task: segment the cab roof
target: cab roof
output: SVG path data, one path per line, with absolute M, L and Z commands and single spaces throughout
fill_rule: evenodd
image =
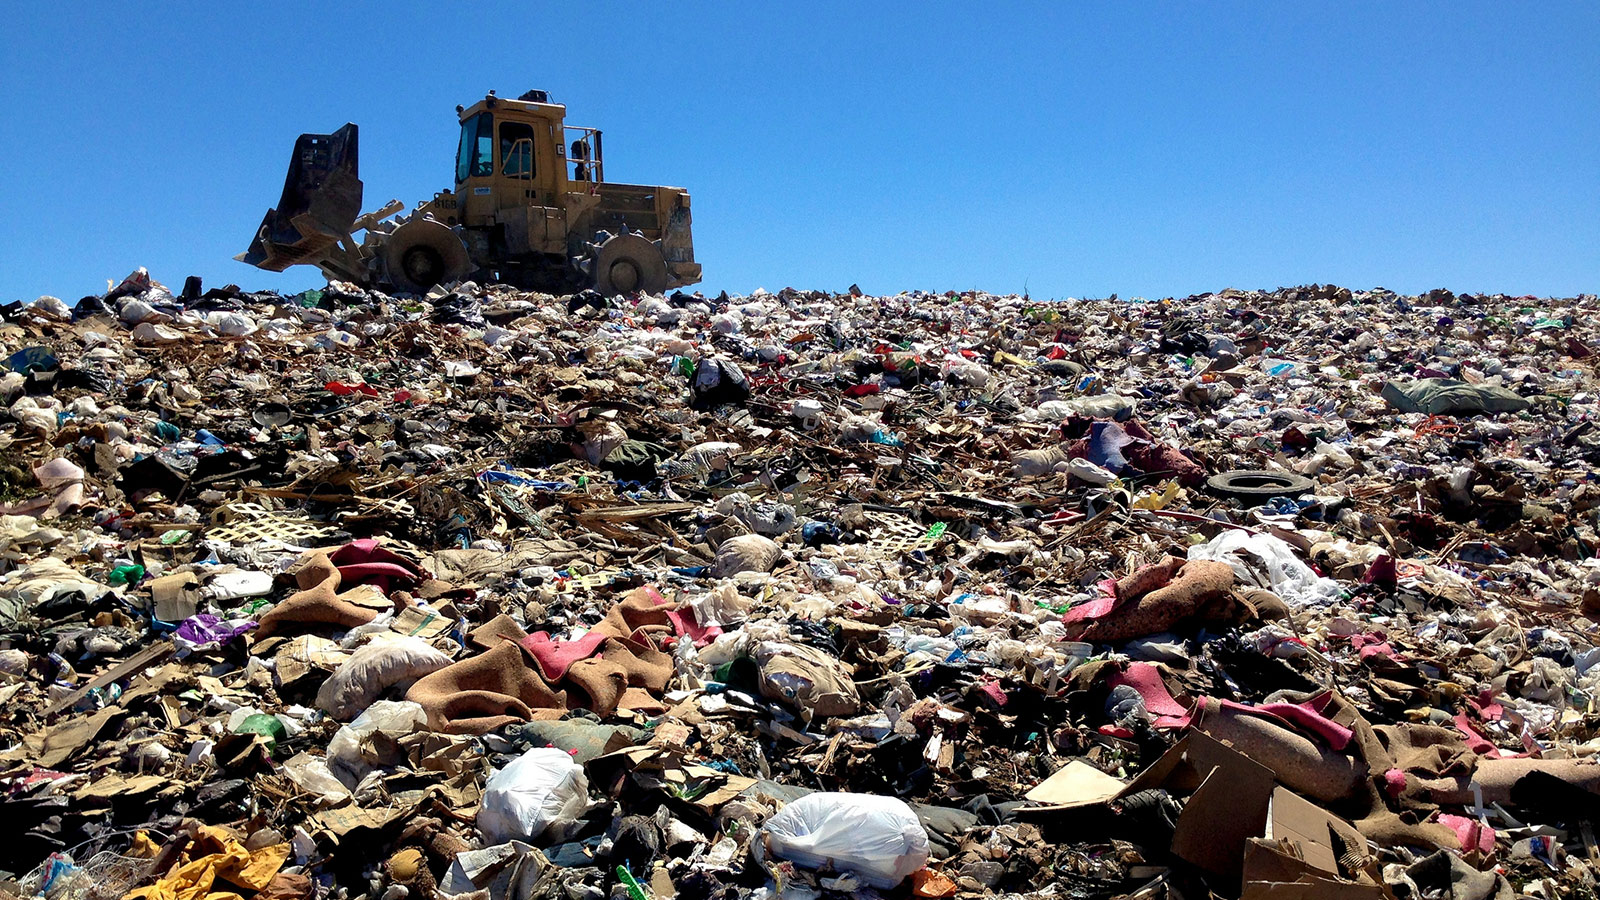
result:
M 458 120 L 464 121 L 486 110 L 508 110 L 536 117 L 564 120 L 565 108 L 564 104 L 537 102 L 526 100 L 502 98 L 491 94 L 468 107 L 462 108 L 458 107 Z

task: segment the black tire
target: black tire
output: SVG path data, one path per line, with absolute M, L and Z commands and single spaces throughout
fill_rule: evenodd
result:
M 1296 496 L 1311 492 L 1315 485 L 1311 479 L 1293 473 L 1265 470 L 1234 470 L 1213 475 L 1207 481 L 1207 487 L 1211 492 L 1224 496 L 1259 502 L 1282 496 Z

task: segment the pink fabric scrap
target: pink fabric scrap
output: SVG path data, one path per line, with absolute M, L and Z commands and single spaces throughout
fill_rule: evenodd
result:
M 1449 828 L 1456 833 L 1463 851 L 1468 852 L 1476 849 L 1487 854 L 1493 850 L 1495 839 L 1495 829 L 1475 819 L 1451 814 L 1441 814 L 1438 818 L 1439 823 Z
M 1116 579 L 1106 579 L 1097 584 L 1101 592 L 1101 596 L 1072 608 L 1061 615 L 1061 622 L 1066 623 L 1099 619 L 1114 611 L 1120 601 L 1116 595 Z
M 1159 727 L 1185 727 L 1191 724 L 1196 710 L 1207 705 L 1218 711 L 1228 711 L 1270 719 L 1280 726 L 1298 731 L 1322 742 L 1335 750 L 1344 750 L 1353 738 L 1353 732 L 1320 714 L 1331 699 L 1331 695 L 1326 693 L 1301 704 L 1271 703 L 1253 707 L 1232 701 L 1209 698 L 1199 698 L 1194 709 L 1181 717 L 1171 717 L 1155 722 Z
M 1468 703 L 1484 721 L 1497 721 L 1504 716 L 1504 707 L 1493 700 L 1492 691 L 1485 690 L 1478 698 L 1469 698 Z
M 1391 659 L 1400 660 L 1400 656 L 1387 641 L 1383 635 L 1375 633 L 1352 634 L 1345 637 L 1353 649 L 1357 650 L 1359 659 L 1365 660 L 1376 655 L 1382 655 Z
M 721 626 L 700 626 L 692 609 L 685 608 L 666 612 L 678 636 L 690 638 L 696 647 L 704 647 L 723 633 Z
M 1488 759 L 1521 758 L 1529 756 L 1531 752 L 1513 753 L 1507 753 L 1500 749 L 1475 729 L 1465 713 L 1454 716 L 1453 723 L 1466 739 L 1468 749 L 1480 756 Z
M 382 547 L 373 538 L 353 541 L 331 554 L 328 559 L 339 569 L 342 586 L 375 585 L 386 594 L 396 589 L 407 589 L 427 579 L 426 573 L 404 558 Z
M 1008 704 L 1009 699 L 1004 690 L 998 682 L 990 681 L 980 686 L 979 690 L 988 696 L 998 706 L 1003 708 Z
M 1404 793 L 1406 786 L 1406 776 L 1403 770 L 1396 768 L 1391 768 L 1383 774 L 1385 789 L 1391 798 L 1397 798 Z

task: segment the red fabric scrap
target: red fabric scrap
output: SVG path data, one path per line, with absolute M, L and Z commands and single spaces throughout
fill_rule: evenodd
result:
M 1116 595 L 1116 579 L 1105 579 L 1097 585 L 1101 591 L 1101 596 L 1072 608 L 1062 614 L 1061 621 L 1067 623 L 1098 619 L 1112 612 L 1120 603 Z
M 1115 673 L 1108 681 L 1111 687 L 1129 685 L 1141 696 L 1147 711 L 1156 716 L 1184 716 L 1189 710 L 1171 696 L 1156 665 L 1146 662 L 1132 662 L 1124 671 Z
M 387 595 L 393 590 L 409 589 L 427 579 L 427 574 L 408 560 L 382 547 L 374 539 L 362 539 L 350 543 L 331 554 L 328 558 L 339 570 L 342 587 L 373 584 Z
M 989 697 L 996 705 L 1003 708 L 1008 704 L 1009 700 L 1004 690 L 998 682 L 990 681 L 980 686 L 979 690 Z
M 693 610 L 688 608 L 667 611 L 666 615 L 671 621 L 678 636 L 690 638 L 696 647 L 704 647 L 723 633 L 720 626 L 702 626 L 698 623 Z
M 1200 697 L 1193 710 L 1180 717 L 1165 717 L 1154 723 L 1159 727 L 1185 727 L 1192 723 L 1194 711 L 1209 704 L 1212 709 L 1262 717 L 1273 720 L 1279 725 L 1302 733 L 1327 745 L 1335 750 L 1344 750 L 1353 738 L 1353 732 L 1322 715 L 1321 711 L 1331 699 L 1331 694 L 1323 694 L 1302 704 L 1271 703 L 1253 707 L 1232 701 Z
M 535 658 L 544 678 L 551 683 L 561 680 L 573 663 L 594 656 L 607 638 L 605 634 L 591 630 L 578 639 L 569 641 L 553 640 L 547 632 L 537 632 L 519 640 L 519 645 Z
M 374 398 L 379 396 L 377 389 L 364 382 L 359 384 L 349 384 L 337 381 L 330 381 L 324 384 L 325 389 L 337 396 L 349 396 L 357 393 Z

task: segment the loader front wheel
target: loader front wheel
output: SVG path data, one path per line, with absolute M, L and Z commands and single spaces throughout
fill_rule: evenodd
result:
M 402 271 L 406 279 L 415 284 L 431 287 L 439 283 L 446 267 L 442 255 L 435 248 L 427 246 L 419 246 L 408 249 L 402 256 Z
M 433 219 L 415 218 L 401 225 L 383 241 L 382 254 L 387 281 L 398 291 L 422 295 L 435 286 L 465 277 L 471 269 L 471 261 L 461 238 L 449 227 Z

